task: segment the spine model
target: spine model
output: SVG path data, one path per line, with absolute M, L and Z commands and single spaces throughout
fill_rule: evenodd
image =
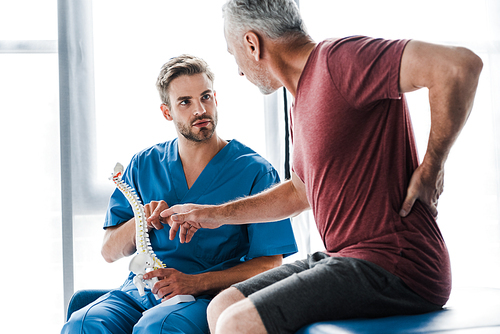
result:
M 146 272 L 166 267 L 158 258 L 151 247 L 147 226 L 144 208 L 134 189 L 124 182 L 121 178 L 124 168 L 119 162 L 115 167 L 114 172 L 110 178 L 127 199 L 133 210 L 134 214 L 136 230 L 136 245 L 137 253 L 132 259 L 129 265 L 129 269 L 136 275 L 133 281 L 142 297 L 145 293 L 144 290 L 147 286 L 150 290 L 158 280 L 156 277 L 149 280 L 144 280 L 143 276 Z

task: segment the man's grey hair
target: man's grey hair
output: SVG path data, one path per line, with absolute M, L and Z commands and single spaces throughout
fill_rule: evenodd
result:
M 175 79 L 183 75 L 193 75 L 202 73 L 206 74 L 208 78 L 213 84 L 214 80 L 214 75 L 206 62 L 202 59 L 191 55 L 184 54 L 177 57 L 172 58 L 162 66 L 160 73 L 157 79 L 156 86 L 159 92 L 161 101 L 170 108 L 171 108 L 169 96 L 169 84 Z
M 298 7 L 294 0 L 228 0 L 223 6 L 223 16 L 226 22 L 227 32 L 237 36 L 251 30 L 266 35 L 271 39 L 288 38 L 294 36 L 307 36 L 305 25 L 300 15 Z

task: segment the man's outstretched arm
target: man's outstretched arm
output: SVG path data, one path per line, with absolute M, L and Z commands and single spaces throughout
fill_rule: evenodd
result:
M 404 217 L 409 214 L 414 203 L 418 199 L 428 207 L 433 215 L 437 217 L 437 201 L 443 189 L 444 165 L 452 146 L 460 133 L 468 118 L 472 108 L 480 73 L 482 69 L 482 60 L 468 49 L 431 44 L 418 41 L 410 41 L 407 45 L 402 56 L 399 87 L 401 93 L 410 92 L 426 86 L 429 90 L 429 97 L 431 112 L 431 129 L 427 149 L 421 165 L 414 171 L 408 188 L 407 195 L 401 208 L 400 215 Z
M 198 228 L 216 228 L 222 225 L 229 224 L 237 225 L 242 224 L 276 221 L 296 215 L 309 208 L 304 184 L 295 173 L 292 173 L 292 179 L 282 183 L 258 194 L 224 204 L 220 205 L 198 205 L 192 204 L 176 205 L 162 212 L 161 216 L 165 218 L 169 216 L 168 223 L 171 225 L 170 236 L 171 241 L 174 238 L 178 230 L 181 242 L 189 242 Z

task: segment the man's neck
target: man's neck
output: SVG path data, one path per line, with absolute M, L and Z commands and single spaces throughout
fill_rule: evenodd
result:
M 178 142 L 178 147 L 179 155 L 181 159 L 189 189 L 196 180 L 206 166 L 218 152 L 227 145 L 227 141 L 219 138 L 215 132 L 210 139 L 202 142 L 196 142 L 187 139 L 180 135 Z
M 271 52 L 274 60 L 272 67 L 276 75 L 291 94 L 295 97 L 297 89 L 298 82 L 307 62 L 308 59 L 311 53 L 317 44 L 308 36 L 303 37 L 290 43 L 275 43 L 272 47 Z

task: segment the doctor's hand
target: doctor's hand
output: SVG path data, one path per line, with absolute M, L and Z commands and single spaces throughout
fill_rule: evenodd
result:
M 443 191 L 444 179 L 444 172 L 443 167 L 433 167 L 426 163 L 424 158 L 424 162 L 416 169 L 411 177 L 406 197 L 400 211 L 400 216 L 405 217 L 409 214 L 416 200 L 420 200 L 430 211 L 433 216 L 437 218 L 438 210 L 437 212 L 438 199 Z
M 160 216 L 160 213 L 165 210 L 168 209 L 168 205 L 165 201 L 161 200 L 162 201 L 152 201 L 144 206 L 145 215 L 147 218 L 147 228 L 149 233 L 153 228 L 160 230 L 164 228 L 163 223 L 166 223 L 164 218 Z
M 200 286 L 202 285 L 196 275 L 189 275 L 172 268 L 161 268 L 144 274 L 143 279 L 150 279 L 154 277 L 158 277 L 158 282 L 156 282 L 151 292 L 161 298 L 162 298 L 162 302 L 167 300 L 177 295 L 198 295 L 201 293 Z
M 219 223 L 222 220 L 217 218 L 217 206 L 205 205 L 186 204 L 182 205 L 176 205 L 161 212 L 160 214 L 164 221 L 166 220 L 171 227 L 169 238 L 173 240 L 178 230 L 181 243 L 190 242 L 195 232 L 200 228 L 205 228 L 214 229 L 219 227 L 223 224 Z

